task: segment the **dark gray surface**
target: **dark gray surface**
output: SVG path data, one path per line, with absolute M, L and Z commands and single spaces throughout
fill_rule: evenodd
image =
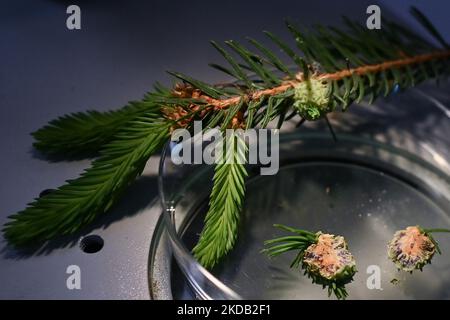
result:
M 164 70 L 177 70 L 212 82 L 223 80 L 223 76 L 208 67 L 207 62 L 221 61 L 207 40 L 241 39 L 246 35 L 262 39 L 261 30 L 266 29 L 288 36 L 281 19 L 289 17 L 307 24 L 317 22 L 336 25 L 343 13 L 358 19 L 365 19 L 365 9 L 372 1 L 296 1 L 279 0 L 274 2 L 238 1 L 114 1 L 85 1 L 3 0 L 0 5 L 0 145 L 2 152 L 0 163 L 2 182 L 0 186 L 0 224 L 4 223 L 9 215 L 21 209 L 43 189 L 57 187 L 67 179 L 75 177 L 88 165 L 88 161 L 70 161 L 50 163 L 31 149 L 32 138 L 28 134 L 58 115 L 92 108 L 103 110 L 119 107 L 129 100 L 140 98 L 156 80 L 169 82 Z M 148 298 L 147 261 L 149 242 L 159 212 L 158 208 L 150 209 L 156 196 L 156 170 L 157 156 L 147 168 L 143 176 L 114 211 L 75 237 L 92 232 L 102 235 L 105 240 L 105 247 L 97 254 L 87 255 L 72 245 L 38 255 L 20 256 L 1 241 L 0 274 L 0 298 Z M 392 8 L 403 18 L 407 16 L 405 10 L 410 2 L 416 4 L 429 15 L 448 39 L 449 32 L 444 1 L 408 1 L 388 1 L 383 13 Z M 65 28 L 66 8 L 71 3 L 80 4 L 82 11 L 82 31 L 70 31 Z M 80 265 L 82 274 L 82 290 L 66 290 L 66 267 L 72 264 Z

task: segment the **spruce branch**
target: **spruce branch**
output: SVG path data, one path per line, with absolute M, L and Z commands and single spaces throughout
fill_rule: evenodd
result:
M 213 182 L 213 188 L 210 197 L 209 208 L 205 220 L 205 225 L 196 246 L 192 250 L 195 256 L 202 265 L 207 268 L 212 268 L 219 262 L 221 258 L 233 248 L 237 237 L 238 224 L 244 199 L 245 191 L 245 179 L 247 175 L 244 162 L 245 160 L 246 146 L 244 140 L 237 134 L 225 136 L 225 144 L 220 147 L 225 149 L 223 163 L 216 164 Z
M 125 106 L 117 110 L 102 112 L 92 110 L 64 115 L 53 120 L 43 127 L 31 134 L 35 139 L 33 146 L 44 154 L 61 156 L 65 157 L 80 156 L 90 157 L 97 156 L 102 147 L 113 139 L 116 133 L 126 125 L 130 121 L 136 118 L 148 110 L 153 108 L 162 97 L 168 98 L 172 96 L 172 91 L 158 83 L 154 84 L 154 92 L 149 92 L 144 95 L 143 99 L 136 101 L 131 101 Z
M 50 154 L 66 156 L 73 156 L 84 155 L 88 156 L 95 155 L 103 145 L 109 142 L 120 128 L 126 123 L 147 110 L 152 103 L 144 101 L 131 102 L 126 106 L 118 110 L 105 112 L 100 112 L 92 110 L 65 115 L 49 122 L 47 125 L 32 133 L 35 140 L 33 146 L 37 149 L 46 154 Z
M 245 110 L 244 118 L 249 129 L 258 125 L 265 127 L 268 123 L 267 119 L 280 118 L 278 127 L 284 122 L 286 113 L 290 110 L 299 114 L 304 120 L 317 120 L 325 117 L 327 113 L 338 110 L 339 105 L 343 111 L 354 101 L 358 102 L 367 97 L 371 104 L 379 95 L 387 96 L 397 87 L 404 89 L 415 85 L 427 79 L 449 75 L 449 66 L 450 50 L 431 23 L 417 9 L 413 9 L 413 14 L 422 25 L 436 38 L 443 48 L 436 47 L 420 36 L 393 22 L 385 22 L 386 28 L 375 32 L 357 23 L 345 18 L 345 22 L 351 33 L 332 27 L 315 26 L 315 30 L 300 30 L 288 21 L 287 26 L 294 38 L 301 55 L 275 35 L 269 32 L 264 32 L 298 67 L 300 71 L 294 72 L 276 54 L 254 39 L 248 39 L 250 44 L 259 51 L 254 51 L 235 41 L 226 41 L 229 51 L 215 42 L 212 43 L 229 64 L 230 68 L 214 64 L 213 67 L 235 78 L 236 83 L 230 90 L 226 90 L 226 86 L 215 86 L 178 74 L 173 74 L 187 83 L 198 93 L 194 97 L 206 104 L 207 114 L 206 120 L 213 119 L 212 124 L 217 125 L 224 117 L 224 109 L 235 108 L 244 100 L 240 110 Z M 252 72 L 256 75 L 251 78 L 247 76 L 247 70 Z M 275 76 L 273 72 L 273 67 L 280 73 Z M 274 104 L 278 106 L 275 110 L 271 108 Z
M 29 204 L 26 209 L 10 217 L 3 230 L 5 238 L 14 245 L 19 246 L 42 242 L 58 236 L 74 233 L 83 226 L 90 223 L 99 215 L 103 213 L 113 205 L 127 186 L 141 173 L 149 157 L 163 145 L 168 137 L 169 122 L 161 118 L 159 106 L 152 106 L 138 118 L 128 123 L 116 134 L 114 139 L 101 150 L 100 158 L 93 162 L 91 168 L 87 169 L 78 179 L 70 180 L 64 185 L 53 192 L 40 198 Z
M 364 91 L 364 86 L 361 77 L 370 77 L 388 71 L 393 73 L 399 69 L 406 68 L 416 67 L 426 63 L 435 61 L 446 60 L 450 57 L 450 50 L 441 50 L 433 52 L 409 56 L 404 53 L 399 53 L 400 58 L 393 60 L 384 61 L 380 63 L 363 65 L 353 68 L 340 70 L 328 73 L 318 73 L 313 77 L 319 81 L 325 80 L 339 81 L 343 80 L 353 81 L 353 86 L 359 86 L 356 90 Z M 304 76 L 303 71 L 296 74 L 294 79 L 284 81 L 279 85 L 268 88 L 256 90 L 252 90 L 248 93 L 244 95 L 246 101 L 257 101 L 266 97 L 276 96 L 285 93 L 300 83 L 308 81 Z M 237 104 L 242 99 L 242 95 L 238 95 L 231 97 L 226 97 L 222 99 L 214 98 L 218 95 L 213 96 L 202 94 L 197 98 L 203 100 L 214 109 L 225 109 Z M 390 79 L 386 79 L 388 88 L 388 92 L 393 85 L 403 83 L 403 81 L 394 82 Z M 408 80 L 414 80 L 414 76 L 408 75 L 402 75 L 402 77 L 412 77 Z M 195 86 L 199 88 L 209 89 L 202 86 Z M 381 75 L 386 77 L 386 74 Z
M 217 64 L 211 66 L 233 78 L 234 83 L 213 85 L 177 72 L 170 72 L 180 82 L 170 89 L 157 84 L 154 90 L 141 101 L 133 103 L 123 109 L 109 113 L 86 112 L 60 118 L 34 133 L 36 148 L 48 153 L 67 154 L 93 153 L 101 149 L 100 158 L 78 179 L 70 181 L 55 192 L 31 203 L 27 209 L 12 216 L 5 228 L 5 236 L 12 244 L 23 245 L 38 240 L 47 240 L 57 235 L 72 233 L 108 209 L 128 184 L 140 173 L 149 156 L 168 140 L 170 131 L 176 128 L 191 128 L 194 120 L 202 120 L 204 127 L 235 128 L 264 128 L 277 119 L 277 128 L 297 114 L 301 119 L 300 124 L 326 118 L 328 113 L 347 109 L 352 103 L 367 99 L 371 103 L 380 96 L 387 96 L 397 88 L 406 89 L 431 78 L 447 77 L 450 73 L 450 48 L 429 20 L 415 8 L 411 11 L 419 23 L 436 39 L 440 46 L 436 46 L 414 32 L 394 22 L 384 20 L 382 30 L 368 30 L 365 26 L 344 17 L 345 29 L 317 25 L 311 30 L 297 28 L 292 22 L 285 23 L 293 38 L 294 45 L 287 43 L 272 33 L 264 32 L 269 40 L 280 49 L 281 53 L 272 51 L 265 45 L 254 39 L 248 39 L 249 46 L 235 41 L 228 41 L 223 45 L 211 42 L 228 64 L 224 66 Z M 215 168 L 214 186 L 210 198 L 210 205 L 204 229 L 194 252 L 199 261 L 208 268 L 213 266 L 234 246 L 245 187 L 245 168 L 243 164 L 217 164 Z

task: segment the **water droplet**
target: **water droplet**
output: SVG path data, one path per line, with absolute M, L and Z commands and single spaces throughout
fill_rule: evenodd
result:
M 392 93 L 395 94 L 399 92 L 400 91 L 400 87 L 399 84 L 395 84 L 392 90 Z

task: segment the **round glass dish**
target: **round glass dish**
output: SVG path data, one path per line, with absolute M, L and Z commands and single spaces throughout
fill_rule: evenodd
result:
M 434 257 L 433 264 L 425 267 L 423 271 L 410 274 L 400 273 L 387 258 L 387 244 L 396 230 L 412 225 L 420 225 L 427 228 L 450 228 L 450 113 L 446 107 L 450 99 L 444 88 L 437 88 L 432 84 L 376 101 L 374 105 L 352 105 L 347 113 L 332 113 L 330 120 L 337 135 L 337 143 L 333 140 L 325 121 L 309 123 L 297 129 L 294 122 L 286 124 L 280 135 L 280 170 L 276 176 L 259 176 L 259 168 L 250 165 L 245 204 L 235 249 L 212 271 L 205 270 L 190 253 L 197 240 L 202 227 L 212 183 L 213 167 L 206 165 L 174 165 L 170 157 L 173 145 L 166 146 L 160 159 L 159 186 L 163 212 L 153 237 L 149 262 L 150 292 L 155 299 L 327 299 L 326 291 L 311 282 L 300 270 L 288 268 L 295 252 L 272 260 L 260 253 L 264 241 L 281 234 L 271 226 L 278 223 L 306 229 L 344 235 L 357 262 L 358 273 L 347 287 L 350 299 L 450 299 L 450 240 L 448 235 L 436 235 L 443 253 Z M 373 265 L 380 270 L 380 288 L 370 289 L 366 282 L 373 273 Z

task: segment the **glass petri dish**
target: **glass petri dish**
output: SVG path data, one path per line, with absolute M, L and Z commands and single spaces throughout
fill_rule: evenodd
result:
M 347 287 L 350 299 L 450 299 L 450 240 L 448 235 L 436 235 L 443 253 L 433 258 L 433 264 L 426 266 L 423 271 L 410 274 L 399 272 L 387 258 L 387 244 L 396 230 L 412 225 L 420 225 L 427 228 L 450 228 L 450 116 L 447 107 L 450 98 L 445 88 L 436 88 L 433 83 L 378 101 L 373 105 L 353 105 L 346 113 L 334 113 L 329 117 L 337 136 L 337 142 L 333 140 L 325 122 L 320 121 L 295 129 L 295 123 L 287 123 L 285 130 L 280 133 L 280 170 L 276 176 L 259 176 L 259 167 L 249 166 L 246 197 L 236 246 L 217 267 L 209 271 L 203 268 L 189 252 L 199 238 L 212 184 L 213 167 L 206 165 L 174 165 L 170 157 L 174 145 L 166 146 L 160 159 L 159 188 L 163 211 L 152 240 L 149 264 L 149 281 L 152 298 L 157 299 L 328 299 L 326 291 L 311 282 L 300 270 L 288 268 L 295 252 L 272 260 L 260 253 L 264 241 L 281 234 L 272 225 L 277 222 L 295 227 L 344 235 L 357 262 L 358 273 Z M 379 272 L 379 285 L 368 285 L 374 272 Z

